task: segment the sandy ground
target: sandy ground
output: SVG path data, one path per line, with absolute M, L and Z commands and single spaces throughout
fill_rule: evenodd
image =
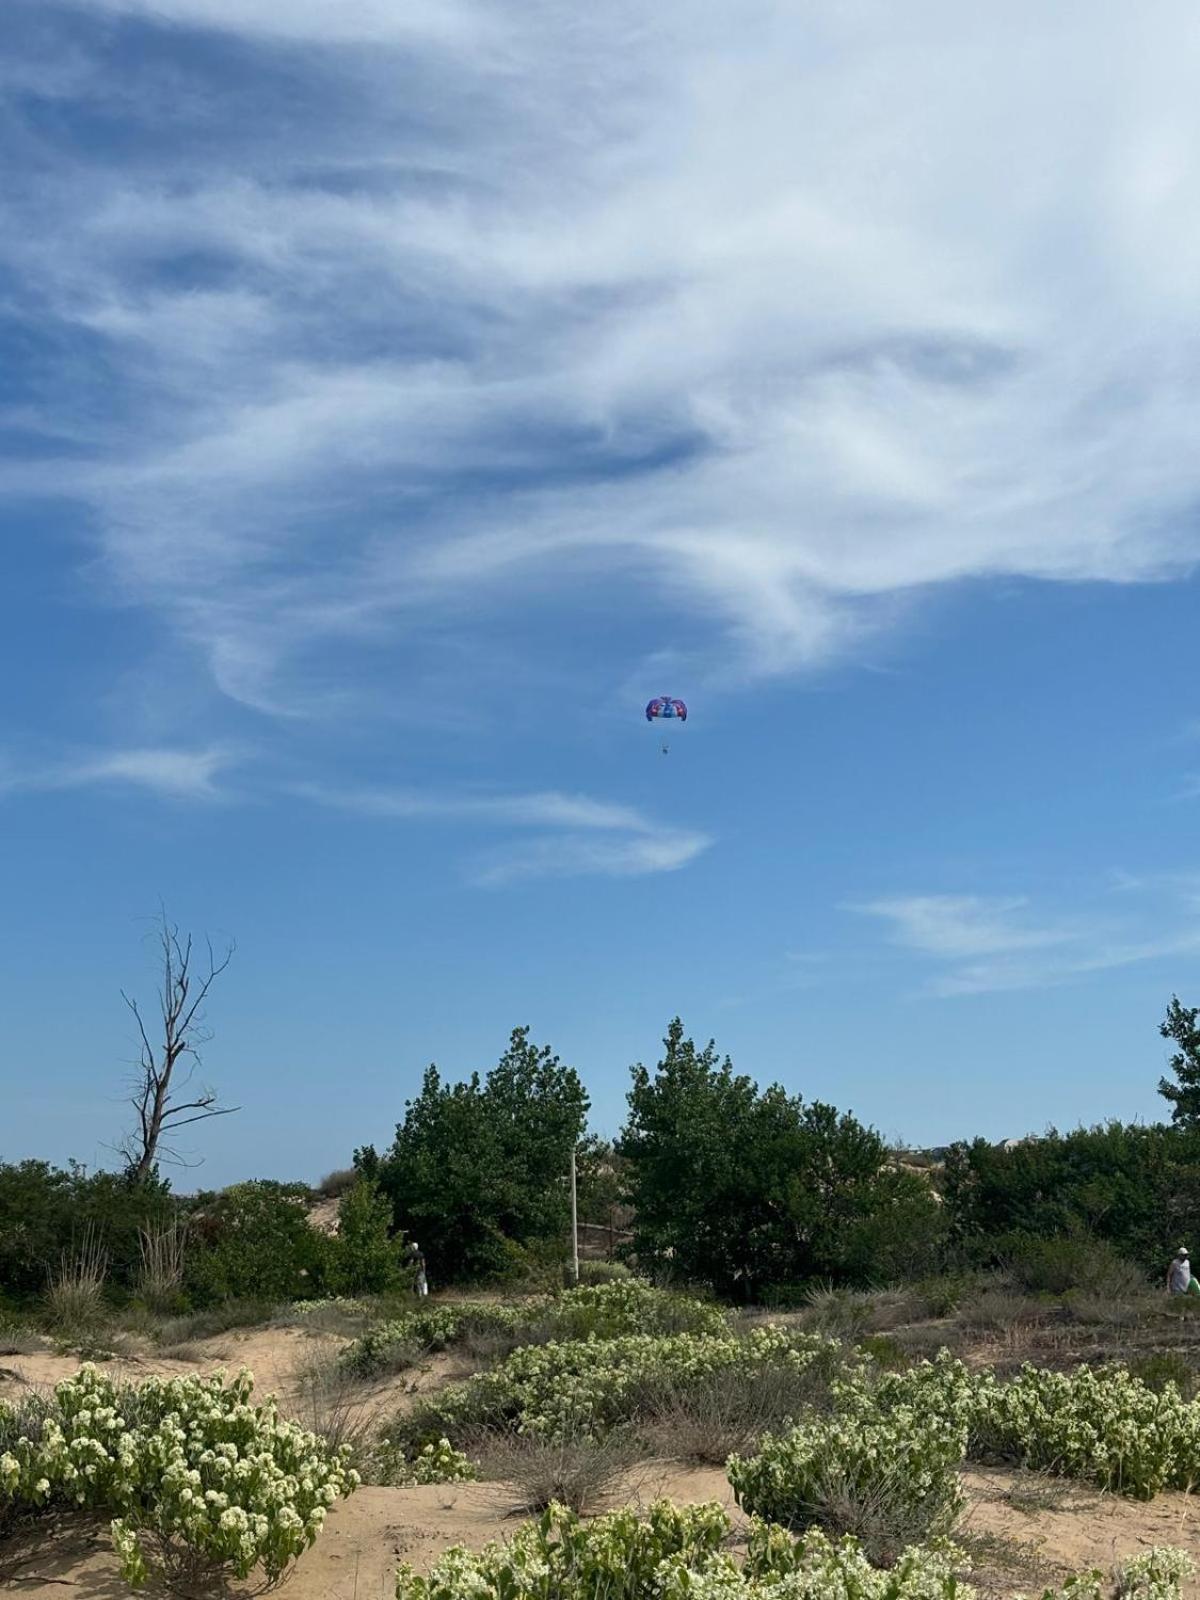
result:
M 1164 1495 L 1147 1505 L 1011 1473 L 974 1471 L 966 1476 L 969 1506 L 963 1529 L 984 1586 L 995 1592 L 1034 1592 L 1071 1571 L 1112 1565 L 1155 1544 L 1175 1544 L 1200 1555 L 1200 1510 L 1192 1496 Z M 290 1574 L 283 1592 L 293 1600 L 391 1600 L 397 1563 L 408 1562 L 422 1571 L 451 1543 L 476 1547 L 513 1531 L 512 1493 L 502 1484 L 363 1489 L 332 1511 L 321 1539 Z M 117 1572 L 104 1529 L 67 1523 L 54 1530 L 39 1527 L 36 1547 L 5 1548 L 0 1593 L 25 1596 L 32 1600 L 117 1600 L 128 1593 Z M 342 1341 L 289 1328 L 226 1333 L 198 1346 L 196 1362 L 127 1357 L 104 1365 L 115 1376 L 126 1378 L 247 1366 L 255 1373 L 260 1392 L 277 1391 L 285 1408 L 298 1392 L 296 1373 L 323 1351 L 332 1353 Z M 613 1502 L 644 1505 L 664 1496 L 683 1502 L 719 1501 L 735 1512 L 724 1473 L 652 1463 L 637 1468 L 616 1489 Z M 41 1353 L 0 1359 L 0 1397 L 11 1397 L 25 1385 L 48 1385 L 77 1369 L 75 1360 Z M 416 1375 L 404 1374 L 373 1391 L 364 1403 L 382 1408 L 402 1403 L 403 1395 L 444 1382 L 454 1364 L 443 1357 Z M 1188 1600 L 1200 1600 L 1200 1584 L 1187 1588 Z

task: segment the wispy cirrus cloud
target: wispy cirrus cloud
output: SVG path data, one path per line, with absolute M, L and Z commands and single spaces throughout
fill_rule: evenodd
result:
M 537 838 L 510 838 L 465 862 L 468 879 L 481 887 L 497 887 L 521 880 L 544 877 L 602 876 L 631 877 L 677 870 L 697 859 L 713 844 L 711 836 L 699 831 L 657 823 L 632 807 L 579 795 L 551 791 L 520 794 L 482 793 L 433 793 L 410 789 L 363 788 L 351 789 L 302 783 L 291 792 L 316 803 L 366 816 L 401 821 L 473 823 L 480 829 L 533 831 Z
M 219 778 L 236 762 L 236 754 L 224 746 L 203 749 L 149 748 L 119 750 L 79 756 L 46 764 L 20 764 L 14 761 L 0 762 L 0 796 L 6 792 L 67 790 L 97 787 L 128 787 L 147 790 L 169 799 L 212 800 L 220 797 Z
M 1122 583 L 1163 578 L 1200 557 L 1196 284 L 1200 258 L 1200 184 L 1192 114 L 1200 19 L 1182 0 L 1163 0 L 1156 27 L 1114 0 L 1077 12 L 1022 1 L 991 13 L 938 1 L 902 12 L 878 0 L 813 15 L 773 0 L 743 10 L 516 4 L 236 0 L 12 0 L 6 45 L 35 83 L 71 41 L 72 75 L 54 82 L 77 118 L 15 114 L 8 132 L 1 251 L 11 315 L 36 321 L 44 342 L 14 374 L 30 449 L 0 468 L 0 493 L 71 495 L 91 510 L 111 598 L 153 609 L 227 695 L 272 716 L 347 704 L 322 686 L 364 683 L 380 654 L 458 641 L 457 668 L 481 695 L 504 692 L 487 669 L 489 632 L 519 613 L 526 653 L 549 675 L 568 661 L 591 693 L 613 669 L 557 620 L 601 594 L 649 640 L 725 681 L 796 670 L 850 649 L 923 589 L 993 575 Z M 87 132 L 117 117 L 125 136 L 110 149 Z
M 885 923 L 893 943 L 930 963 L 934 970 L 924 983 L 926 993 L 946 997 L 1055 986 L 1102 972 L 1200 949 L 1200 907 L 1191 881 L 1158 885 L 1167 891 L 1166 913 L 1160 895 L 1138 916 L 1130 912 L 1119 919 L 1102 907 L 1064 916 L 1041 912 L 1024 897 L 929 895 L 890 897 L 851 905 L 845 908 Z M 1145 885 L 1124 874 L 1116 887 L 1123 894 L 1136 893 Z

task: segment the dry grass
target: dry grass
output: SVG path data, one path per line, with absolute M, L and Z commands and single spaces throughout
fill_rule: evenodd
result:
M 1021 1471 L 1004 1492 L 1002 1498 L 1013 1509 L 1027 1515 L 1062 1510 L 1078 1492 L 1078 1487 L 1058 1478 L 1031 1471 Z
M 101 1319 L 108 1258 L 97 1233 L 89 1224 L 76 1247 L 63 1251 L 57 1264 L 50 1269 L 45 1297 L 46 1314 L 52 1326 L 61 1333 L 71 1333 L 95 1327 Z
M 598 1511 L 611 1502 L 621 1481 L 642 1453 L 635 1438 L 627 1432 L 615 1431 L 598 1440 L 585 1435 L 554 1441 L 509 1432 L 483 1435 L 468 1452 L 479 1459 L 482 1477 L 501 1482 L 512 1490 L 512 1515 L 534 1515 L 556 1501 L 583 1515 Z
M 6 1321 L 0 1324 L 0 1356 L 29 1355 L 39 1353 L 45 1346 L 45 1340 L 34 1329 L 22 1323 Z
M 1024 1540 L 991 1531 L 968 1530 L 959 1530 L 955 1541 L 966 1553 L 969 1565 L 968 1576 L 973 1587 L 986 1596 L 1009 1597 L 1015 1586 L 1045 1587 L 1056 1575 L 1057 1568 L 1045 1558 L 1035 1540 Z
M 723 1466 L 730 1454 L 751 1452 L 765 1433 L 780 1431 L 808 1410 L 828 1407 L 830 1372 L 818 1363 L 800 1371 L 781 1363 L 719 1370 L 699 1383 L 664 1386 L 648 1394 L 640 1434 L 654 1455 L 700 1465 Z
M 152 1312 L 169 1312 L 177 1307 L 183 1283 L 187 1234 L 187 1221 L 173 1220 L 156 1228 L 138 1228 L 138 1235 L 141 1263 L 137 1283 L 137 1291 L 141 1299 Z
M 831 1463 L 817 1482 L 812 1500 L 806 1505 L 803 1524 L 819 1526 L 835 1540 L 849 1534 L 858 1539 L 873 1566 L 891 1567 L 904 1549 L 951 1533 L 958 1514 L 954 1507 L 934 1508 L 914 1501 L 905 1466 L 881 1473 L 866 1483 L 855 1479 Z
M 829 1287 L 812 1290 L 809 1296 L 804 1321 L 806 1326 L 829 1336 L 851 1341 L 870 1331 L 876 1296 L 868 1292 Z
M 349 1446 L 352 1460 L 366 1482 L 379 1481 L 379 1475 L 374 1469 L 379 1456 L 378 1439 L 383 1407 L 381 1403 L 372 1404 L 364 1400 L 363 1383 L 339 1366 L 335 1352 L 329 1351 L 313 1359 L 296 1374 L 287 1407 L 289 1414 L 307 1430 L 316 1434 L 335 1450 Z

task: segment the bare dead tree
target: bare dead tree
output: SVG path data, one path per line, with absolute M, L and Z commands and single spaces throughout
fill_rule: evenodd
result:
M 141 1048 L 131 1099 L 138 1121 L 120 1147 L 131 1179 L 140 1182 L 149 1176 L 157 1160 L 165 1157 L 186 1165 L 178 1151 L 165 1141 L 187 1125 L 236 1112 L 240 1107 L 220 1107 L 216 1091 L 208 1087 L 192 1090 L 193 1098 L 187 1098 L 200 1060 L 199 1049 L 213 1037 L 204 1024 L 203 1008 L 215 980 L 229 967 L 235 948 L 231 942 L 220 961 L 215 957 L 211 941 L 205 940 L 207 958 L 202 967 L 193 968 L 193 942 L 190 934 L 183 938 L 162 912 L 156 930 L 161 959 L 161 980 L 157 998 L 161 1022 L 160 1043 L 152 1043 L 139 1004 L 122 990 L 121 995 L 137 1022 Z

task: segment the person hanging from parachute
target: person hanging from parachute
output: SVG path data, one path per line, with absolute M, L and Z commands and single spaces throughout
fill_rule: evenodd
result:
M 688 715 L 687 706 L 682 700 L 668 696 L 658 696 L 651 699 L 646 706 L 645 714 L 647 721 L 661 732 L 661 752 L 665 755 L 669 753 L 669 747 L 667 735 L 675 725 L 685 723 Z

